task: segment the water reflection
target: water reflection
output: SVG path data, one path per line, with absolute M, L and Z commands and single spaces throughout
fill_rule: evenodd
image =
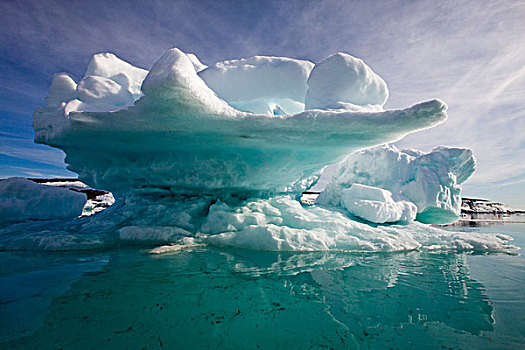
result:
M 479 335 L 485 331 L 492 331 L 494 326 L 493 309 L 482 285 L 469 277 L 467 254 L 414 252 L 403 253 L 365 254 L 331 253 L 319 253 L 295 254 L 287 257 L 277 253 L 273 263 L 261 264 L 262 259 L 250 259 L 251 265 L 235 264 L 236 271 L 249 274 L 272 274 L 283 275 L 307 273 L 313 278 L 324 303 L 330 307 L 331 314 L 350 329 L 360 342 L 375 344 L 379 347 L 386 342 L 406 348 L 407 337 L 417 342 L 411 333 L 416 329 L 421 333 L 420 344 L 430 344 L 429 336 L 436 337 L 432 330 L 452 335 L 458 332 L 464 332 L 468 335 Z M 444 336 L 435 345 L 442 345 L 446 343 Z
M 210 347 L 233 348 L 305 348 L 313 347 L 346 348 L 405 348 L 460 347 L 475 339 L 484 342 L 483 332 L 493 331 L 492 307 L 481 284 L 471 279 L 465 254 L 415 252 L 382 254 L 352 254 L 340 252 L 285 253 L 199 247 L 194 249 L 164 256 L 153 256 L 131 249 L 112 253 L 110 261 L 99 273 L 89 274 L 52 303 L 44 326 L 35 335 L 21 339 L 10 345 L 28 347 L 38 344 L 42 348 L 64 345 L 94 348 L 104 347 L 125 348 L 132 344 L 149 348 L 162 346 L 166 348 L 203 348 Z

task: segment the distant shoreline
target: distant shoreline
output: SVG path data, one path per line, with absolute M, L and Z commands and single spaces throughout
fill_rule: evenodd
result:
M 459 219 L 458 222 L 468 222 L 487 223 L 525 223 L 525 218 L 523 221 L 505 220 L 487 220 L 479 219 L 475 220 L 463 219 Z

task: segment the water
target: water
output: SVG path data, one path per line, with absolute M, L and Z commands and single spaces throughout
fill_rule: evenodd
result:
M 78 349 L 182 349 L 186 348 L 265 349 L 313 348 L 408 349 L 525 349 L 525 260 L 523 256 L 503 254 L 474 255 L 466 253 L 413 251 L 401 253 L 350 253 L 336 252 L 290 253 L 207 247 L 198 247 L 172 254 L 150 255 L 144 246 L 86 252 L 0 252 L 0 343 L 2 348 Z M 498 225 L 450 228 L 456 230 L 507 234 L 513 237 L 515 245 L 525 249 L 525 223 L 502 223 Z

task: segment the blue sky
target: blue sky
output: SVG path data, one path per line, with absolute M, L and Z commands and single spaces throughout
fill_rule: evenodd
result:
M 92 53 L 109 51 L 137 66 L 148 69 L 168 48 L 175 47 L 195 54 L 206 64 L 226 59 L 265 55 L 286 56 L 318 61 L 332 53 L 343 51 L 363 59 L 389 84 L 390 98 L 386 108 L 404 107 L 430 98 L 440 98 L 449 104 L 449 118 L 446 123 L 433 129 L 410 135 L 397 144 L 401 147 L 413 147 L 427 151 L 440 144 L 472 148 L 478 160 L 478 171 L 464 186 L 464 194 L 504 201 L 517 207 L 525 208 L 525 20 L 525 1 L 212 1 L 17 1 L 0 2 L 0 134 L 0 176 L 72 176 L 65 169 L 62 152 L 32 142 L 32 112 L 43 104 L 53 73 L 66 71 L 78 78 L 82 77 Z

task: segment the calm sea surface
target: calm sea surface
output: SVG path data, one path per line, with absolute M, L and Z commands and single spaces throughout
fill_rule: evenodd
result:
M 63 349 L 196 349 L 203 348 L 226 349 L 297 349 L 320 348 L 347 349 L 525 349 L 525 257 L 525 223 L 500 223 L 482 226 L 447 227 L 451 230 L 506 233 L 514 238 L 513 244 L 522 248 L 515 255 L 503 254 L 474 255 L 466 253 L 412 251 L 404 253 L 282 253 L 208 247 L 199 247 L 173 254 L 150 255 L 144 247 L 130 247 L 103 251 L 56 253 L 50 252 L 0 252 L 0 348 Z

